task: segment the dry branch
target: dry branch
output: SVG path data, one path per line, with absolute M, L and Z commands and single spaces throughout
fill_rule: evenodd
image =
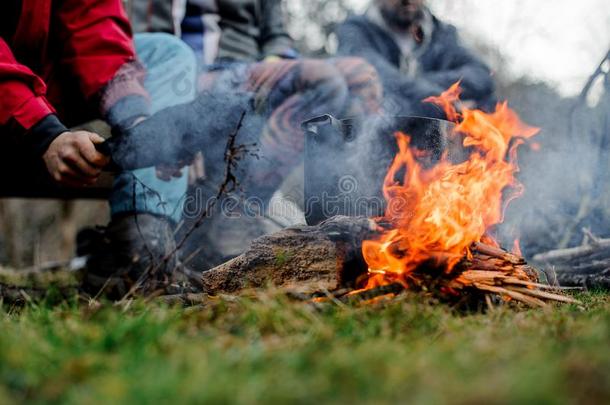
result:
M 570 286 L 577 286 L 593 288 L 610 288 L 610 239 L 601 239 L 592 236 L 588 237 L 589 243 L 581 246 L 571 248 L 555 250 L 534 256 L 533 260 L 541 267 L 551 269 L 556 275 L 558 281 L 561 285 Z

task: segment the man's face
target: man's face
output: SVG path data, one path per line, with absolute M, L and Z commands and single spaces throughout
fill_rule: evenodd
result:
M 419 18 L 423 6 L 424 0 L 377 0 L 384 17 L 389 18 L 394 23 L 407 25 Z

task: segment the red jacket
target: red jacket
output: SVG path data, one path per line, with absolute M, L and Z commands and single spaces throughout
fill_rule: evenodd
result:
M 14 37 L 10 41 L 0 38 L 0 125 L 4 125 L 13 117 L 23 128 L 28 129 L 55 110 L 46 97 L 46 82 L 53 68 L 58 66 L 70 73 L 78 82 L 80 91 L 86 100 L 96 96 L 110 82 L 122 66 L 135 60 L 131 29 L 120 0 L 22 0 L 22 11 Z

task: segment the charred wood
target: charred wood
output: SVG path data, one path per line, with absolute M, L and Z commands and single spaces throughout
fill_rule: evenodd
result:
M 232 294 L 248 288 L 258 288 L 270 286 L 285 288 L 300 293 L 313 293 L 317 291 L 332 291 L 344 288 L 355 288 L 359 278 L 366 274 L 367 269 L 361 257 L 361 245 L 363 240 L 371 235 L 375 228 L 374 222 L 366 218 L 356 218 L 340 216 L 330 219 L 316 226 L 292 227 L 274 234 L 262 237 L 254 241 L 245 253 L 228 262 L 202 274 L 203 291 L 210 294 Z
M 590 288 L 601 288 L 606 289 L 610 288 L 610 239 L 589 238 L 590 242 L 585 245 L 571 248 L 555 250 L 534 256 L 533 260 L 541 266 L 551 269 L 556 275 L 557 280 L 561 285 L 568 286 L 578 286 Z

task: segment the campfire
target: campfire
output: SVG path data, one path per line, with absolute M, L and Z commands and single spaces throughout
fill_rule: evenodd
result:
M 459 100 L 460 88 L 457 83 L 439 96 L 427 100 L 443 108 L 450 122 L 402 116 L 404 128 L 420 128 L 419 138 L 412 137 L 417 131 L 399 131 L 394 134 L 397 150 L 395 156 L 389 155 L 379 177 L 386 205 L 380 217 L 342 215 L 336 212 L 326 218 L 320 204 L 312 211 L 308 226 L 296 226 L 255 240 L 242 255 L 203 273 L 188 273 L 188 286 L 169 286 L 157 294 L 170 301 L 197 304 L 211 296 L 222 294 L 241 294 L 253 288 L 276 287 L 308 302 L 357 300 L 366 302 L 383 297 L 391 297 L 406 291 L 422 291 L 444 301 L 492 306 L 496 302 L 507 301 L 542 307 L 551 302 L 577 303 L 558 288 L 541 282 L 538 271 L 527 264 L 519 252 L 517 241 L 511 253 L 502 249 L 494 237 L 495 228 L 502 222 L 506 205 L 524 191 L 517 179 L 517 148 L 531 140 L 539 130 L 525 125 L 506 103 L 500 103 L 492 113 L 463 107 Z M 43 295 L 46 289 L 30 284 L 15 284 L 12 273 L 5 275 L 0 272 L 0 295 L 7 297 L 10 292 L 16 297 Z M 323 163 L 329 164 L 315 173 L 333 180 L 332 166 L 346 172 L 349 168 L 330 158 L 337 150 L 328 148 L 328 156 L 318 156 L 325 148 L 312 148 L 311 166 Z M 326 148 L 329 139 L 347 154 L 354 150 L 341 143 L 346 139 L 340 133 L 313 140 Z M 61 284 L 60 291 L 82 288 L 81 277 L 74 277 L 73 282 Z M 324 177 L 306 177 L 306 192 L 323 182 Z M 57 286 L 62 280 L 55 279 L 59 273 L 54 270 L 52 283 Z M 438 134 L 449 137 L 434 144 L 434 139 Z M 232 149 L 237 139 L 237 131 L 228 144 Z M 460 153 L 451 153 L 451 145 L 459 145 Z M 351 123 L 340 127 L 351 130 Z M 227 170 L 227 180 L 231 178 L 231 170 Z M 227 168 L 234 163 L 229 158 Z
M 552 287 L 539 283 L 537 272 L 520 256 L 517 240 L 513 254 L 502 250 L 492 234 L 494 227 L 502 222 L 504 210 L 510 201 L 522 194 L 523 188 L 514 176 L 519 170 L 516 160 L 518 148 L 536 135 L 538 129 L 525 125 L 506 103 L 499 103 L 493 113 L 468 108 L 456 109 L 460 103 L 459 81 L 439 96 L 425 100 L 441 107 L 448 118 L 456 124 L 454 135 L 461 137 L 460 142 L 468 151 L 466 160 L 453 162 L 445 151 L 437 165 L 427 168 L 418 160 L 427 153 L 412 147 L 410 134 L 396 133 L 398 152 L 385 177 L 383 191 L 387 204 L 385 215 L 377 220 L 380 235 L 362 243 L 363 256 L 368 266 L 368 277 L 364 290 L 397 283 L 407 289 L 434 289 L 444 296 L 458 296 L 467 291 L 498 295 L 507 300 L 517 300 L 533 306 L 544 306 L 546 301 L 575 302 L 568 297 L 547 291 Z
M 457 82 L 441 95 L 427 100 L 441 106 L 453 124 L 430 119 L 434 126 L 420 132 L 418 140 L 399 130 L 395 135 L 397 151 L 383 180 L 383 196 L 387 202 L 383 215 L 374 219 L 345 215 L 325 216 L 320 203 L 307 216 L 309 226 L 297 226 L 257 239 L 244 254 L 203 274 L 202 289 L 206 294 L 235 294 L 251 288 L 274 286 L 290 292 L 293 296 L 310 301 L 367 301 L 393 296 L 405 291 L 423 291 L 448 302 L 465 302 L 492 306 L 494 302 L 509 301 L 542 308 L 550 302 L 578 303 L 557 288 L 540 282 L 537 270 L 527 264 L 519 252 L 517 240 L 512 253 L 502 249 L 493 236 L 508 203 L 524 191 L 517 179 L 517 149 L 535 136 L 539 129 L 525 125 L 506 103 L 500 103 L 492 113 L 466 108 L 459 102 L 460 88 Z M 348 136 L 354 127 L 351 120 L 341 122 L 331 117 L 313 119 L 314 124 L 330 122 L 331 126 L 318 133 L 311 131 L 310 155 L 306 157 L 306 189 L 322 195 L 328 190 L 320 187 L 320 183 L 329 184 L 350 170 L 344 165 L 334 172 L 332 155 L 354 151 L 347 142 L 355 137 Z M 430 147 L 429 134 L 449 125 L 455 128 L 448 139 L 438 142 L 441 148 Z M 426 119 L 408 118 L 401 121 L 419 128 Z M 451 143 L 460 145 L 460 153 L 449 153 Z M 307 162 L 312 168 L 322 164 L 325 169 L 308 173 Z M 196 302 L 197 296 L 178 299 Z M 338 144 L 337 149 L 327 147 Z

